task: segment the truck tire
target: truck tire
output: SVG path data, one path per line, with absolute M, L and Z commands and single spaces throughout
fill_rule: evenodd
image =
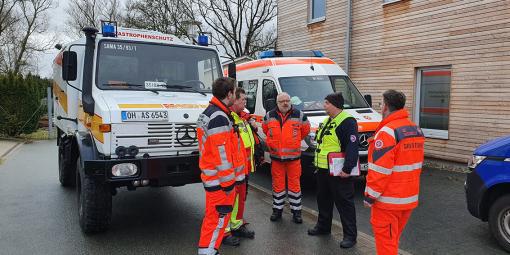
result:
M 510 195 L 506 195 L 497 199 L 491 206 L 489 212 L 489 227 L 493 235 L 501 246 L 508 252 L 510 252 Z
M 69 138 L 61 138 L 59 143 L 58 150 L 58 160 L 59 176 L 59 180 L 62 186 L 67 187 L 75 187 L 76 183 L 76 154 L 75 150 L 72 146 L 72 140 Z
M 82 230 L 85 234 L 92 234 L 106 231 L 109 227 L 111 221 L 112 205 L 112 195 L 108 185 L 100 182 L 93 178 L 94 177 L 84 175 L 81 164 L 80 158 L 78 157 L 76 165 L 78 170 L 76 176 L 77 192 L 77 196 L 79 212 L 79 223 Z

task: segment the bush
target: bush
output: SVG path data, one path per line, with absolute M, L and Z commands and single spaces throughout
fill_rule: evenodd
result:
M 21 134 L 28 134 L 34 132 L 38 127 L 38 122 L 41 117 L 47 110 L 46 106 L 41 104 L 41 100 L 46 97 L 46 87 L 50 84 L 50 80 L 41 78 L 30 74 L 25 76 L 10 73 L 6 74 L 0 74 L 0 133 L 9 136 L 17 136 Z

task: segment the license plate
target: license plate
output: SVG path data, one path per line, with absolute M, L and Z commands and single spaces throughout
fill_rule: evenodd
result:
M 362 163 L 364 164 L 360 164 L 360 168 L 362 168 L 359 170 L 364 171 L 368 171 L 368 163 Z
M 122 121 L 167 121 L 168 119 L 168 112 L 164 111 L 122 111 Z

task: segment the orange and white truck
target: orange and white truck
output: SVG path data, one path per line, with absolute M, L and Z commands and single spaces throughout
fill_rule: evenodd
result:
M 319 51 L 265 51 L 260 54 L 259 59 L 236 65 L 236 76 L 239 86 L 245 89 L 247 96 L 247 108 L 260 123 L 266 112 L 276 107 L 276 97 L 279 92 L 287 92 L 291 97 L 291 102 L 294 108 L 302 110 L 308 118 L 311 124 L 312 130 L 302 143 L 302 158 L 303 166 L 309 166 L 312 162 L 316 145 L 315 138 L 315 133 L 320 123 L 328 116 L 323 109 L 324 96 L 334 92 L 342 92 L 345 100 L 344 109 L 356 119 L 358 123 L 359 138 L 360 146 L 359 146 L 361 170 L 366 172 L 368 167 L 367 160 L 368 138 L 374 135 L 375 130 L 381 120 L 381 115 L 371 108 L 371 95 L 363 96 L 340 66 L 332 60 L 326 57 Z M 270 158 L 266 155 L 265 160 L 269 162 Z M 260 136 L 264 139 L 264 134 L 259 132 Z

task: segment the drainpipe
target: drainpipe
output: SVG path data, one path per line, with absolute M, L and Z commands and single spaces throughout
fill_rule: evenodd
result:
M 344 69 L 345 73 L 349 74 L 350 64 L 351 39 L 352 25 L 352 0 L 347 0 L 347 31 L 345 41 L 345 57 L 344 55 L 345 62 Z
M 82 86 L 82 100 L 83 108 L 84 112 L 93 115 L 95 102 L 92 96 L 92 87 L 93 63 L 95 44 L 95 40 L 98 29 L 90 27 L 86 27 L 81 30 L 85 33 L 86 39 L 84 61 L 83 67 Z

